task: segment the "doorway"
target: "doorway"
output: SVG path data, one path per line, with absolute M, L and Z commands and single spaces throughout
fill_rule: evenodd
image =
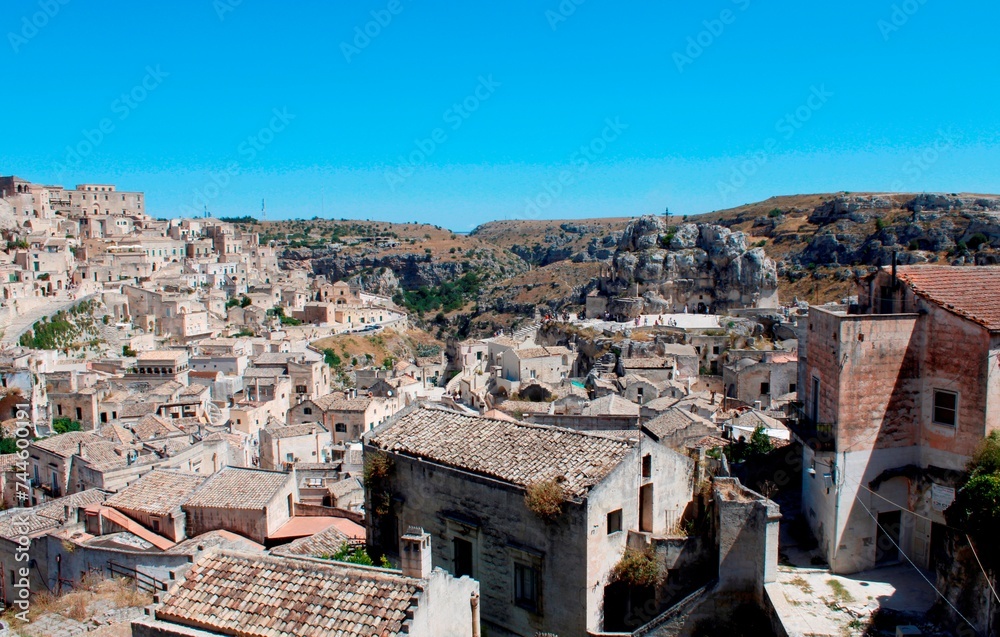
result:
M 897 511 L 882 512 L 877 515 L 878 524 L 876 543 L 876 565 L 885 564 L 899 561 L 899 549 L 901 522 L 901 511 Z

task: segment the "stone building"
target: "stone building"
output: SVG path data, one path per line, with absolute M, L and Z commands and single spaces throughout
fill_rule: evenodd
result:
M 1000 279 L 1000 267 L 909 266 L 877 271 L 860 290 L 859 305 L 848 308 L 811 307 L 799 349 L 799 396 L 805 407 L 801 419 L 792 429 L 803 444 L 803 510 L 834 573 L 851 573 L 899 559 L 899 548 L 920 567 L 934 566 L 934 548 L 945 538 L 944 515 L 969 458 L 983 438 L 1000 425 Z
M 260 465 L 263 469 L 278 470 L 282 469 L 286 463 L 292 464 L 301 462 L 310 463 L 330 463 L 333 458 L 333 438 L 329 430 L 320 422 L 311 422 L 306 424 L 269 427 L 262 428 L 259 433 Z
M 637 431 L 635 437 L 623 438 L 472 416 L 417 403 L 365 436 L 365 459 L 385 457 L 390 468 L 382 481 L 367 485 L 368 538 L 377 550 L 399 555 L 399 530 L 420 525 L 439 541 L 434 547 L 433 563 L 458 576 L 468 575 L 481 582 L 483 598 L 482 618 L 491 635 L 515 635 L 531 637 L 538 633 L 581 635 L 603 631 L 605 596 L 612 569 L 622 556 L 629 535 L 664 533 L 681 520 L 693 494 L 694 462 Z M 539 483 L 557 484 L 563 498 L 560 512 L 553 520 L 531 511 L 526 502 L 526 489 Z
M 723 383 L 727 398 L 735 399 L 750 406 L 759 402 L 761 408 L 767 409 L 771 407 L 772 398 L 797 392 L 798 361 L 796 352 L 743 350 L 731 350 L 729 354 L 730 362 L 723 366 Z
M 345 397 L 343 393 L 336 392 L 311 400 L 304 400 L 288 410 L 286 422 L 290 425 L 321 423 L 333 434 L 334 443 L 339 444 L 359 440 L 363 434 L 391 417 L 398 409 L 399 402 L 395 397 L 390 399 L 375 397 Z
M 296 486 L 294 474 L 235 467 L 226 467 L 215 473 L 183 503 L 182 508 L 186 518 L 186 536 L 192 537 L 214 530 L 224 530 L 236 533 L 262 544 L 293 516 L 296 497 Z
M 177 543 L 186 538 L 186 521 L 182 506 L 191 495 L 207 480 L 207 476 L 192 473 L 162 470 L 156 470 L 147 474 L 112 497 L 106 502 L 107 506 L 114 508 L 156 533 Z

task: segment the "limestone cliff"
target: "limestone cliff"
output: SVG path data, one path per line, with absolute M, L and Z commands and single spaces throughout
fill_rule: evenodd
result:
M 775 264 L 760 247 L 749 247 L 745 233 L 708 223 L 667 224 L 662 217 L 645 216 L 632 221 L 625 229 L 612 259 L 609 276 L 602 283 L 602 292 L 609 297 L 625 297 L 629 302 L 616 305 L 616 313 L 632 316 L 641 313 L 681 311 L 686 305 L 690 311 L 714 310 L 751 305 L 777 305 L 777 272 Z M 638 293 L 642 301 L 631 300 Z

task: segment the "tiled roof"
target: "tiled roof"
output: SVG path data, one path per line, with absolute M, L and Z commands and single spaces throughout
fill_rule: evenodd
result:
M 106 504 L 117 509 L 140 512 L 155 515 L 165 515 L 180 507 L 200 485 L 207 480 L 206 476 L 190 473 L 162 470 L 154 470 L 109 499 Z
M 546 414 L 550 412 L 551 408 L 551 403 L 547 402 L 538 402 L 519 400 L 505 400 L 497 406 L 497 409 L 509 414 L 519 413 L 524 414 Z
M 615 394 L 610 394 L 592 401 L 583 408 L 582 414 L 590 416 L 639 416 L 641 406 Z
M 32 445 L 38 448 L 64 458 L 68 458 L 77 453 L 81 444 L 88 446 L 96 444 L 108 444 L 93 432 L 69 432 L 34 441 Z
M 70 512 L 69 518 L 75 519 L 76 509 L 85 507 L 89 504 L 103 502 L 107 496 L 105 492 L 95 489 L 91 489 L 46 502 L 40 505 L 30 508 L 13 508 L 0 512 L 0 536 L 15 541 L 22 536 L 35 534 L 42 531 L 56 528 L 67 521 L 67 507 Z
M 646 423 L 642 426 L 659 439 L 688 439 L 692 437 L 698 438 L 719 433 L 718 427 L 709 420 L 685 409 L 677 408 L 671 408 L 661 413 L 655 418 Z
M 293 425 L 273 427 L 266 427 L 269 434 L 276 439 L 282 439 L 294 437 L 312 435 L 316 433 L 325 433 L 329 431 L 322 423 L 316 422 L 297 425 Z
M 976 266 L 964 267 L 942 266 L 902 266 L 897 269 L 899 279 L 908 284 L 916 294 L 956 314 L 981 325 L 992 331 L 1000 330 L 1000 266 Z
M 276 547 L 271 553 L 278 555 L 300 555 L 316 557 L 325 557 L 336 553 L 350 538 L 336 526 L 332 525 L 323 531 L 311 536 L 298 539 L 290 543 Z
M 222 552 L 214 555 L 207 555 L 193 565 L 180 583 L 170 589 L 156 613 L 157 619 L 195 627 L 222 635 L 265 637 L 281 635 L 336 635 L 342 637 L 394 636 L 403 633 L 403 624 L 422 591 L 422 581 L 381 570 L 309 559 Z
M 154 414 L 147 414 L 138 420 L 132 427 L 133 433 L 141 440 L 148 440 L 181 433 L 181 430 L 167 419 L 161 417 Z
M 369 397 L 360 398 L 344 398 L 335 394 L 331 394 L 317 398 L 313 402 L 323 410 L 328 411 L 350 412 L 351 411 L 365 411 L 370 405 L 373 399 Z
M 184 507 L 202 508 L 225 508 L 251 510 L 263 509 L 290 477 L 287 473 L 228 466 L 214 474 L 184 503 Z
M 622 357 L 621 362 L 624 369 L 656 369 L 673 368 L 675 360 L 671 357 Z
M 521 486 L 559 477 L 564 477 L 563 487 L 568 496 L 582 496 L 588 488 L 598 483 L 620 463 L 633 447 L 632 443 L 598 435 L 561 428 L 510 422 L 466 415 L 434 407 L 419 405 L 403 412 L 394 420 L 382 426 L 369 439 L 370 444 L 392 452 L 425 458 L 446 465 L 460 468 Z

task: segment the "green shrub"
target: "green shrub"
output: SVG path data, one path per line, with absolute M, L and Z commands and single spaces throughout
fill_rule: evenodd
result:
M 62 434 L 75 431 L 81 431 L 81 423 L 65 417 L 63 418 L 57 418 L 53 419 L 52 424 L 53 431 L 57 434 Z

